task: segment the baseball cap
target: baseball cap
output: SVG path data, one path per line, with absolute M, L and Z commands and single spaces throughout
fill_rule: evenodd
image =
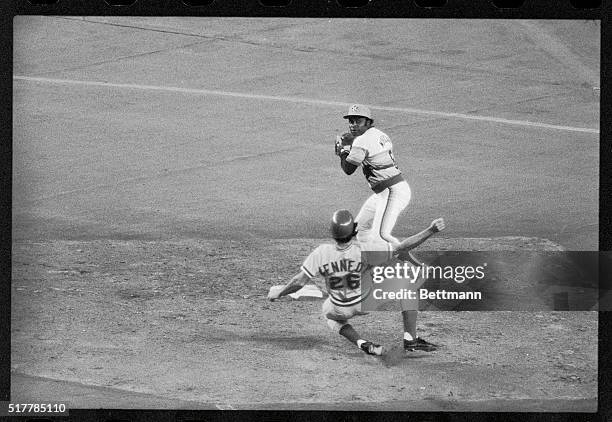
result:
M 355 104 L 351 105 L 347 114 L 342 117 L 347 120 L 350 116 L 360 116 L 365 117 L 372 120 L 372 114 L 370 109 L 366 106 L 358 104 Z

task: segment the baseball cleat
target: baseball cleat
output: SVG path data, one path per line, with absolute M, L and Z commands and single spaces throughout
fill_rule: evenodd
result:
M 404 339 L 404 350 L 409 351 L 422 351 L 429 352 L 436 351 L 440 346 L 430 343 L 426 341 L 419 337 L 415 338 L 417 339 L 412 340 L 408 340 Z
M 383 347 L 380 345 L 372 343 L 373 342 L 366 341 L 365 343 L 361 344 L 360 348 L 366 353 L 372 355 L 381 356 L 383 353 Z

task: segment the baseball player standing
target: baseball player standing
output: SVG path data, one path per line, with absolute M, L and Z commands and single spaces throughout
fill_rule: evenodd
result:
M 397 166 L 393 152 L 391 140 L 389 136 L 374 126 L 374 121 L 370 109 L 365 106 L 356 104 L 351 106 L 344 118 L 348 120 L 350 133 L 346 133 L 336 140 L 336 154 L 340 156 L 342 169 L 347 175 L 351 175 L 361 165 L 366 179 L 374 193 L 365 202 L 357 215 L 356 220 L 359 226 L 359 240 L 368 240 L 374 237 L 379 237 L 388 242 L 395 244 L 400 243 L 391 233 L 399 216 L 409 203 L 411 198 L 411 189 Z
M 325 288 L 330 296 L 323 302 L 322 311 L 329 327 L 356 345 L 367 354 L 383 355 L 383 346 L 363 339 L 347 321 L 353 317 L 367 314 L 361 311 L 361 303 L 369 294 L 361 292 L 361 274 L 370 265 L 382 265 L 399 252 L 407 251 L 421 244 L 431 236 L 445 228 L 444 220 L 440 218 L 433 221 L 428 228 L 396 244 L 385 242 L 364 243 L 354 238 L 358 235 L 357 226 L 349 210 L 339 210 L 333 213 L 330 230 L 336 244 L 321 244 L 304 261 L 299 272 L 284 286 L 277 290 L 271 289 L 267 298 L 272 301 L 288 294 L 298 291 L 311 279 L 319 275 L 325 279 Z M 363 262 L 363 251 L 375 251 L 388 252 L 380 257 L 385 262 Z
M 347 175 L 351 175 L 361 165 L 365 177 L 373 193 L 362 206 L 356 218 L 359 229 L 358 239 L 364 243 L 378 238 L 390 243 L 397 249 L 400 242 L 391 233 L 399 216 L 408 205 L 411 198 L 411 189 L 398 167 L 393 152 L 393 147 L 390 137 L 382 131 L 375 127 L 372 112 L 367 106 L 355 104 L 350 106 L 347 114 L 342 117 L 348 120 L 350 132 L 336 138 L 335 151 L 340 158 L 341 168 Z M 417 315 L 418 309 L 405 309 L 402 302 L 402 316 L 404 328 L 404 349 L 411 351 L 417 350 L 432 351 L 438 347 L 416 336 Z M 415 265 L 422 265 L 413 255 L 408 254 L 409 260 Z

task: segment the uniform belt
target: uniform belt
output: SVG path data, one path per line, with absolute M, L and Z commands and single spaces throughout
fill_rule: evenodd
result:
M 371 165 L 372 168 L 376 170 L 380 170 L 389 168 L 397 166 L 396 165 L 392 163 L 387 165 L 377 166 Z
M 371 188 L 375 193 L 379 193 L 383 191 L 389 187 L 401 182 L 405 180 L 402 174 L 400 173 L 388 179 L 382 181 L 371 187 Z
M 362 302 L 367 296 L 365 297 L 361 295 L 351 297 L 350 299 L 345 300 L 341 300 L 337 298 L 336 298 L 332 295 L 330 295 L 330 301 L 334 304 L 341 307 L 347 307 L 355 305 Z

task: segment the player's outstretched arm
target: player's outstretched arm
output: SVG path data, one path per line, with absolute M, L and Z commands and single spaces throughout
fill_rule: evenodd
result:
M 283 296 L 296 292 L 302 288 L 308 282 L 309 278 L 303 271 L 301 271 L 293 277 L 282 289 L 275 291 L 274 292 L 272 288 L 268 294 L 268 298 L 271 302 Z
M 430 237 L 434 234 L 445 229 L 445 223 L 443 218 L 439 218 L 432 221 L 432 222 L 428 228 L 418 233 L 403 240 L 395 249 L 397 251 L 407 251 L 412 249 L 418 246 L 424 242 Z

